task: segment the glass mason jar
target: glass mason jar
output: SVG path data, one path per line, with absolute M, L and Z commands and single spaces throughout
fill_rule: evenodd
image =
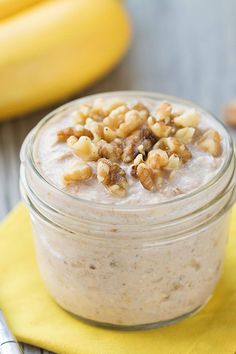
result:
M 225 127 L 210 114 L 194 104 L 175 98 L 153 93 L 139 92 L 112 92 L 78 99 L 57 109 L 45 117 L 28 135 L 21 150 L 21 173 L 20 184 L 22 196 L 30 212 L 35 242 L 38 263 L 42 277 L 50 294 L 61 307 L 90 323 L 124 329 L 133 329 L 163 326 L 175 322 L 196 312 L 209 300 L 221 274 L 228 231 L 230 209 L 234 200 L 235 178 L 235 160 L 233 143 Z M 223 138 L 226 150 L 224 163 L 215 177 L 206 184 L 190 193 L 157 204 L 132 206 L 104 204 L 99 200 L 95 202 L 81 199 L 77 196 L 68 194 L 55 186 L 42 175 L 35 160 L 34 147 L 40 132 L 51 119 L 57 119 L 73 111 L 81 103 L 97 96 L 121 96 L 153 99 L 158 101 L 165 100 L 195 108 L 212 122 Z

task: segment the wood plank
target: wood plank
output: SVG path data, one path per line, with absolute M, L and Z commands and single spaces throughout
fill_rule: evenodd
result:
M 45 354 L 47 353 L 43 353 L 45 352 L 41 349 L 26 345 L 24 345 L 24 354 Z

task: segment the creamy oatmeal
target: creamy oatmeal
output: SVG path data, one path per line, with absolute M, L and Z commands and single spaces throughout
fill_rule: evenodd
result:
M 216 175 L 224 159 L 223 143 L 219 134 L 212 126 L 212 122 L 208 121 L 196 109 L 166 102 L 158 102 L 146 99 L 141 100 L 120 98 L 98 98 L 80 106 L 75 110 L 49 122 L 44 128 L 39 137 L 35 152 L 38 165 L 43 175 L 60 188 L 83 199 L 115 204 L 151 204 L 170 199 L 180 194 L 186 194 L 205 184 Z M 110 167 L 111 173 L 106 176 L 101 175 Z M 109 185 L 109 177 L 114 180 Z M 121 173 L 124 175 L 122 180 Z
M 22 195 L 30 210 L 40 271 L 50 293 L 62 307 L 84 319 L 107 325 L 135 327 L 165 325 L 193 313 L 205 304 L 211 295 L 221 273 L 228 230 L 228 212 L 233 200 L 235 161 L 231 142 L 227 132 L 210 114 L 188 103 L 181 103 L 178 99 L 166 100 L 154 94 L 125 93 L 105 94 L 78 100 L 57 111 L 47 118 L 28 136 L 22 149 L 21 182 Z

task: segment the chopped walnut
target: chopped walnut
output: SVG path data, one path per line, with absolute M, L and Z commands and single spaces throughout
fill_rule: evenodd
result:
M 148 125 L 151 130 L 155 135 L 156 137 L 160 138 L 164 137 L 168 137 L 170 134 L 172 130 L 173 129 L 169 126 L 167 126 L 163 121 L 157 122 L 154 117 L 149 117 L 148 120 Z
M 74 117 L 75 123 L 84 124 L 85 124 L 86 119 L 88 118 L 90 114 L 91 108 L 88 104 L 84 104 L 79 107 L 79 110 L 74 112 Z
M 122 157 L 122 161 L 126 163 L 132 162 L 135 157 L 136 147 L 139 142 L 140 142 L 141 138 L 141 132 L 142 131 L 138 130 L 136 131 L 125 139 L 124 142 L 124 147 Z
M 97 144 L 98 152 L 99 156 L 102 157 L 106 158 L 112 161 L 116 161 L 120 160 L 122 153 L 122 149 L 120 145 L 115 141 L 109 143 L 104 140 L 100 140 Z
M 154 116 L 157 122 L 163 122 L 165 124 L 169 124 L 171 119 L 171 116 L 172 108 L 171 104 L 167 102 L 163 102 L 158 108 L 156 112 L 156 114 L 154 111 Z
M 178 139 L 175 137 L 169 137 L 167 138 L 163 138 L 161 139 L 155 144 L 154 149 L 157 148 L 159 148 L 165 151 L 166 151 L 169 156 L 173 154 L 173 153 L 179 156 L 184 163 L 188 160 L 191 159 L 192 155 L 190 151 L 187 146 Z
M 95 109 L 89 104 L 84 104 L 80 106 L 78 111 L 74 112 L 74 119 L 75 123 L 84 124 L 85 124 L 86 120 L 89 118 L 93 119 L 94 121 L 101 122 L 104 117 L 104 116 L 103 112 L 99 112 Z
M 78 139 L 74 136 L 71 136 L 67 141 L 67 145 L 73 150 L 73 152 L 85 161 L 95 161 L 99 158 L 97 146 L 92 142 L 90 138 L 88 137 L 83 136 Z
M 65 184 L 68 184 L 75 183 L 75 182 L 87 180 L 92 177 L 93 172 L 91 166 L 83 162 L 77 162 L 72 166 L 71 166 L 70 170 L 63 176 L 63 180 Z
M 211 128 L 204 133 L 197 127 L 200 119 L 199 113 L 194 109 L 177 109 L 167 102 L 161 103 L 157 109 L 150 112 L 146 105 L 141 102 L 129 105 L 119 98 L 109 98 L 99 97 L 89 104 L 82 104 L 75 113 L 75 122 L 80 123 L 57 132 L 57 142 L 66 142 L 70 148 L 69 153 L 77 155 L 82 161 L 65 174 L 64 179 L 65 184 L 90 178 L 93 170 L 84 161 L 97 161 L 97 178 L 113 195 L 124 196 L 128 187 L 125 171 L 116 162 L 120 161 L 131 165 L 130 175 L 138 179 L 145 189 L 153 191 L 159 188 L 165 179 L 170 179 L 192 156 L 187 144 L 193 143 L 200 149 L 216 157 L 222 153 L 221 138 L 219 134 Z
M 124 102 L 117 98 L 107 98 L 99 97 L 101 98 L 96 98 L 94 101 L 92 110 L 96 113 L 103 117 L 105 117 L 110 114 L 113 110 L 120 106 L 124 105 Z
M 129 111 L 128 107 L 126 105 L 122 105 L 111 111 L 111 112 L 108 117 L 107 117 L 103 120 L 103 124 L 113 130 L 119 128 L 120 124 L 124 122 L 125 118 L 125 114 Z
M 167 165 L 169 159 L 167 154 L 166 151 L 164 151 L 160 149 L 155 149 L 157 150 L 152 150 L 148 153 L 148 157 L 146 161 L 147 164 L 153 169 L 158 169 L 163 167 Z
M 143 156 L 144 155 L 141 154 L 137 155 L 133 162 L 132 166 L 131 164 L 131 169 L 130 173 L 132 177 L 137 178 L 138 178 L 137 173 L 137 168 L 140 163 L 144 163 Z
M 172 110 L 172 105 L 168 102 L 163 102 L 159 107 L 157 111 L 160 118 L 160 120 L 165 120 L 165 119 L 170 117 Z
M 140 182 L 144 188 L 150 191 L 154 191 L 156 188 L 154 178 L 154 174 L 152 169 L 144 163 L 140 163 L 137 167 L 137 176 Z
M 79 138 L 82 136 L 87 136 L 92 139 L 93 138 L 93 134 L 87 129 L 81 125 L 78 124 L 74 127 L 68 127 L 64 129 L 59 131 L 57 134 L 58 141 L 62 142 L 66 142 L 69 137 L 73 135 Z
M 128 144 L 124 149 L 122 154 L 122 158 L 121 156 L 123 162 L 128 163 L 129 163 L 134 159 L 135 155 L 135 145 L 131 144 Z
M 195 127 L 199 124 L 200 120 L 200 117 L 198 112 L 194 109 L 189 109 L 186 111 L 181 115 L 174 118 L 174 123 L 179 127 Z
M 94 121 L 92 118 L 88 118 L 86 121 L 86 126 L 88 130 L 92 132 L 94 139 L 94 141 L 98 141 L 104 137 L 104 128 L 102 124 L 102 123 Z
M 125 171 L 116 163 L 112 162 L 107 159 L 103 158 L 98 161 L 97 170 L 97 175 L 98 181 L 104 185 L 111 193 L 121 197 L 125 196 L 127 187 L 128 187 L 128 184 Z
M 183 163 L 179 156 L 175 154 L 172 154 L 169 158 L 167 165 L 166 164 L 165 169 L 169 170 L 173 170 L 180 169 L 182 167 Z
M 143 118 L 141 117 L 139 112 L 135 110 L 129 110 L 125 115 L 125 120 L 123 124 L 122 122 L 117 131 L 117 135 L 122 138 L 124 138 L 128 136 L 142 125 L 144 122 Z
M 225 122 L 229 125 L 233 127 L 235 127 L 236 125 L 236 101 L 232 101 L 225 106 L 224 113 Z
M 195 132 L 195 128 L 190 127 L 186 127 L 186 128 L 179 129 L 175 134 L 175 137 L 185 144 L 187 144 L 191 142 L 193 138 Z
M 205 131 L 203 135 L 196 141 L 196 146 L 201 150 L 210 154 L 215 157 L 216 157 L 220 156 L 222 152 L 221 139 L 221 138 L 218 132 L 212 129 L 208 129 L 210 130 Z
M 190 151 L 186 145 L 179 140 L 173 137 L 174 138 L 167 138 L 167 143 L 169 147 L 170 151 L 178 155 L 184 163 L 188 161 L 188 160 L 192 158 L 192 155 Z
M 180 108 L 172 108 L 171 115 L 171 119 L 172 119 L 183 114 L 184 112 L 184 110 Z
M 143 157 L 143 156 L 144 155 L 140 154 L 138 155 L 137 155 L 133 162 L 134 165 L 137 165 L 144 162 Z
M 108 127 L 104 127 L 102 123 L 94 121 L 93 119 L 89 118 L 86 121 L 86 125 L 87 127 L 92 133 L 94 137 L 94 141 L 96 142 L 100 140 L 100 139 L 104 139 L 109 142 L 110 142 L 116 138 L 116 133 Z
M 136 145 L 135 151 L 135 155 L 136 157 L 137 153 L 141 153 L 144 157 L 150 151 L 155 143 L 156 143 L 157 139 L 150 129 L 148 128 L 141 128 L 140 131 L 140 139 Z
M 73 132 L 74 134 L 74 129 L 73 127 L 69 127 L 67 128 L 66 128 L 62 130 L 61 130 L 57 133 L 57 137 L 58 141 L 63 142 L 65 142 L 70 136 L 74 135 Z
M 191 143 L 194 144 L 200 139 L 203 134 L 203 131 L 202 130 L 198 128 L 194 128 L 195 130 L 194 135 L 193 135 Z
M 153 133 L 152 133 L 150 129 L 146 128 L 141 128 L 140 131 L 140 139 L 139 144 L 137 148 L 141 145 L 142 145 L 142 154 L 144 155 L 148 153 L 152 148 L 155 143 L 156 143 L 157 139 Z
M 142 103 L 141 102 L 137 102 L 132 108 L 134 110 L 138 111 L 140 115 L 142 118 L 142 119 L 146 120 L 149 116 L 150 114 L 148 108 Z
M 111 142 L 112 141 L 117 137 L 116 132 L 111 129 L 108 127 L 104 127 L 103 134 L 104 138 L 107 142 Z
M 145 128 L 144 127 L 134 132 L 124 140 L 124 148 L 123 152 L 122 157 L 123 162 L 129 163 L 130 162 L 140 153 L 145 156 L 152 148 L 155 143 L 156 143 L 157 139 L 154 135 L 150 130 L 151 129 Z

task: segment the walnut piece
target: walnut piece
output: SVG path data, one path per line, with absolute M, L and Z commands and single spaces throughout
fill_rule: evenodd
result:
M 140 138 L 137 144 L 137 150 L 145 156 L 152 148 L 155 143 L 156 143 L 157 139 L 150 129 L 144 127 L 140 129 Z
M 195 128 L 190 127 L 186 127 L 186 128 L 179 129 L 175 134 L 175 137 L 185 144 L 187 144 L 191 142 L 193 138 L 195 132 Z
M 92 177 L 93 173 L 91 166 L 83 162 L 76 162 L 75 164 L 71 166 L 68 172 L 63 176 L 63 180 L 66 185 L 69 184 L 74 183 L 79 181 L 83 181 L 87 180 Z
M 195 127 L 199 124 L 200 120 L 200 116 L 198 112 L 194 109 L 188 109 L 181 115 L 174 118 L 174 123 L 179 127 Z
M 196 142 L 196 146 L 201 150 L 210 154 L 215 157 L 217 157 L 221 155 L 222 153 L 221 138 L 218 132 L 212 129 L 208 129 L 208 130 L 204 132 L 204 133 Z
M 154 117 L 149 117 L 148 120 L 148 125 L 151 130 L 155 135 L 156 137 L 160 138 L 164 137 L 168 137 L 170 134 L 172 129 L 169 125 L 168 127 L 163 121 L 157 122 Z
M 134 132 L 124 140 L 124 147 L 122 157 L 122 161 L 126 163 L 132 162 L 135 157 L 136 147 L 138 143 L 138 146 L 141 139 L 141 132 L 142 131 L 138 130 Z M 136 156 L 138 154 L 137 152 Z
M 188 160 L 192 158 L 192 155 L 190 151 L 187 146 L 178 139 L 175 137 L 170 137 L 166 138 L 163 138 L 158 141 L 154 146 L 154 150 L 156 148 L 158 148 L 167 152 L 168 156 L 171 156 L 173 153 L 179 156 L 183 162 L 184 163 L 188 161 Z
M 96 113 L 103 117 L 105 117 L 110 114 L 113 110 L 120 106 L 124 105 L 124 102 L 118 98 L 113 97 L 109 98 L 105 98 L 102 97 L 98 98 L 97 98 L 94 100 L 92 110 Z
M 88 118 L 90 114 L 91 108 L 88 104 L 84 104 L 79 107 L 79 110 L 74 112 L 74 119 L 75 123 L 84 124 L 85 124 L 86 119 Z
M 137 167 L 137 176 L 140 182 L 144 188 L 150 191 L 154 191 L 156 188 L 154 178 L 154 174 L 152 169 L 144 163 L 140 163 Z
M 173 108 L 172 107 L 171 115 L 171 119 L 172 119 L 183 114 L 184 113 L 184 109 L 177 107 Z
M 160 149 L 155 149 L 157 150 L 152 150 L 148 153 L 148 157 L 146 161 L 147 164 L 153 169 L 158 169 L 163 167 L 167 165 L 169 160 L 167 152 Z
M 142 119 L 145 120 L 149 117 L 150 114 L 148 109 L 143 103 L 139 102 L 138 102 L 134 105 L 133 105 L 132 109 L 138 111 Z
M 154 135 L 150 130 L 150 129 L 142 127 L 141 129 L 137 130 L 134 132 L 124 140 L 124 147 L 122 157 L 123 162 L 124 162 L 128 163 L 133 161 L 136 156 L 140 153 L 144 156 L 150 151 L 155 143 L 156 143 L 157 139 Z
M 108 127 L 104 127 L 104 126 L 101 122 L 97 122 L 90 118 L 89 117 L 86 121 L 86 126 L 92 134 L 94 138 L 94 142 L 96 142 L 100 140 L 101 139 L 103 139 L 109 142 L 110 142 L 116 138 L 117 137 L 116 132 L 111 129 Z
M 233 127 L 235 127 L 236 125 L 236 101 L 232 101 L 225 106 L 224 113 L 225 122 L 229 125 Z
M 95 121 L 100 122 L 102 121 L 104 117 L 104 113 L 95 109 L 89 104 L 84 104 L 80 106 L 78 111 L 74 112 L 74 119 L 75 123 L 84 124 L 85 124 L 86 120 L 89 118 L 93 119 Z
M 108 127 L 104 127 L 103 134 L 104 140 L 108 141 L 106 142 L 110 142 L 112 141 L 117 137 L 116 132 L 111 129 Z
M 87 129 L 83 126 L 78 124 L 74 127 L 68 127 L 62 130 L 61 130 L 57 133 L 57 137 L 59 142 L 66 142 L 69 137 L 73 135 L 79 138 L 82 136 L 87 136 L 92 139 L 93 138 L 93 134 Z
M 143 156 L 144 155 L 141 154 L 137 155 L 133 162 L 132 166 L 131 164 L 131 169 L 130 173 L 132 177 L 137 178 L 138 178 L 137 173 L 137 168 L 140 163 L 144 163 Z
M 57 138 L 59 142 L 65 142 L 70 136 L 74 135 L 74 128 L 72 127 L 68 127 L 64 129 L 59 131 L 57 134 Z
M 137 129 L 144 123 L 144 119 L 141 117 L 139 112 L 135 110 L 129 110 L 125 115 L 125 119 L 123 124 L 122 122 L 117 131 L 117 133 L 118 137 L 122 138 L 126 138 L 128 136 Z
M 74 119 L 76 123 L 85 124 L 85 123 L 88 117 L 98 122 L 100 122 L 116 108 L 124 104 L 120 99 L 116 98 L 109 98 L 105 99 L 101 97 L 96 99 L 95 99 L 92 105 L 90 104 L 83 104 L 80 106 L 78 111 L 74 112 Z
M 95 161 L 99 158 L 97 146 L 92 142 L 90 138 L 85 136 L 81 136 L 78 140 L 75 136 L 71 136 L 67 141 L 67 144 L 72 150 L 75 154 L 85 161 Z
M 112 161 L 116 161 L 120 160 L 122 153 L 122 149 L 119 143 L 117 143 L 115 139 L 113 142 L 109 143 L 104 140 L 100 140 L 97 144 L 98 152 L 99 156 L 102 157 L 106 158 Z
M 99 139 L 103 139 L 104 135 L 104 128 L 102 124 L 102 123 L 95 121 L 91 118 L 87 118 L 86 123 L 86 128 L 90 131 L 92 132 L 94 139 L 95 142 L 101 140 Z
M 113 130 L 116 130 L 118 127 L 119 129 L 120 124 L 124 122 L 125 118 L 125 114 L 129 111 L 128 107 L 126 105 L 122 105 L 111 111 L 111 112 L 108 117 L 107 117 L 103 120 L 103 124 Z
M 116 163 L 112 162 L 107 159 L 103 158 L 98 161 L 97 170 L 97 177 L 98 181 L 104 185 L 112 194 L 122 197 L 126 195 L 126 191 L 128 186 L 128 184 L 125 171 Z
M 154 116 L 157 122 L 163 122 L 165 124 L 169 124 L 171 119 L 171 116 L 172 108 L 171 104 L 167 102 L 163 102 L 158 108 L 156 112 L 156 114 L 154 111 Z
M 175 154 L 172 154 L 169 158 L 167 165 L 166 164 L 165 169 L 170 170 L 176 170 L 181 168 L 183 164 L 183 163 L 179 156 Z

